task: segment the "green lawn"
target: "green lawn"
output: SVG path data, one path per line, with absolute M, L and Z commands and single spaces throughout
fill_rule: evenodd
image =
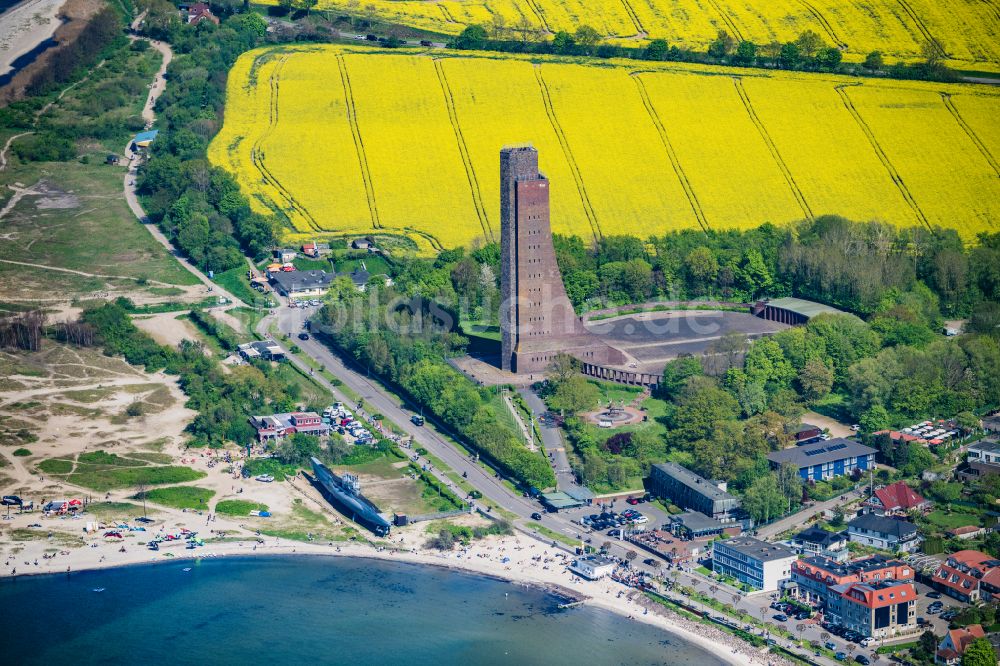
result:
M 248 267 L 242 264 L 241 265 L 223 272 L 214 274 L 213 280 L 237 298 L 249 304 L 254 304 L 258 299 L 263 304 L 265 297 L 252 289 L 246 276 Z
M 216 494 L 212 490 L 193 486 L 170 486 L 172 487 L 158 488 L 145 492 L 145 499 L 149 502 L 180 509 L 208 510 L 208 501 Z M 142 495 L 135 495 L 133 499 L 142 499 Z
M 978 514 L 958 512 L 947 513 L 941 510 L 935 510 L 926 517 L 929 522 L 943 530 L 948 530 L 968 525 L 980 525 L 980 518 Z
M 314 259 L 298 257 L 292 262 L 298 271 L 317 271 L 322 270 L 327 272 L 331 272 L 333 268 L 332 262 L 328 259 Z
M 39 470 L 47 474 L 60 476 L 69 483 L 99 491 L 131 487 L 141 484 L 156 485 L 187 482 L 203 478 L 206 473 L 181 466 L 149 466 L 146 461 L 109 454 L 102 451 L 81 454 L 76 461 L 65 459 L 49 459 L 41 461 L 38 465 Z
M 230 516 L 241 517 L 248 516 L 251 511 L 268 511 L 268 506 L 265 504 L 244 500 L 231 499 L 218 501 L 214 509 L 215 513 Z

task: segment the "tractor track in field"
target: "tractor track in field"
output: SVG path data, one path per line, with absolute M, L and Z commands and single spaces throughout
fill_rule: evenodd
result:
M 938 50 L 942 57 L 950 57 L 944 46 L 930 31 L 916 11 L 912 8 L 906 0 L 897 0 L 897 2 L 910 17 L 925 39 L 930 43 Z
M 999 178 L 1000 176 L 1000 166 L 987 147 L 976 133 L 974 129 L 967 123 L 955 106 L 950 93 L 941 92 L 940 95 L 945 107 L 961 128 L 973 142 Z
M 369 167 L 360 128 L 358 124 L 355 103 L 349 75 L 343 55 L 337 55 L 337 61 L 345 96 L 345 102 L 349 124 L 354 142 L 358 161 L 361 172 L 367 202 L 373 227 L 379 229 L 383 227 L 379 216 L 373 181 Z
M 453 129 L 461 158 L 464 166 L 475 210 L 484 234 L 490 239 L 495 241 L 494 233 L 489 221 L 489 217 L 486 208 L 483 203 L 481 190 L 458 117 L 453 95 L 442 62 L 442 58 L 434 58 L 433 62 L 445 101 L 449 119 Z
M 434 236 L 424 231 L 415 229 L 410 227 L 404 227 L 404 230 L 412 234 L 417 235 L 425 239 L 436 251 L 442 251 L 445 249 L 442 243 Z
M 269 122 L 267 128 L 256 140 L 251 150 L 251 160 L 266 182 L 272 185 L 287 202 L 293 211 L 302 217 L 313 231 L 321 231 L 320 227 L 312 216 L 279 181 L 267 167 L 265 163 L 264 152 L 262 146 L 268 140 L 275 129 L 279 120 L 279 106 L 278 101 L 280 89 L 280 73 L 288 57 L 287 55 L 279 59 L 269 79 Z
M 540 8 L 534 0 L 525 0 L 526 3 L 537 18 L 539 22 L 546 32 L 550 34 L 554 34 L 554 32 L 548 24 L 543 13 Z
M 571 170 L 585 213 L 591 226 L 594 237 L 599 239 L 603 236 L 595 212 L 589 199 L 581 172 L 575 159 L 568 141 L 556 115 L 549 90 L 541 71 L 541 65 L 535 63 L 534 70 L 541 94 L 543 103 L 547 116 L 561 146 Z
M 641 99 L 662 143 L 672 167 L 681 185 L 686 197 L 698 223 L 705 232 L 709 231 L 710 225 L 691 184 L 670 141 L 664 125 L 649 96 L 644 84 L 640 77 L 642 72 L 633 72 L 631 75 L 637 86 Z
M 721 19 L 732 32 L 733 36 L 735 36 L 738 41 L 746 41 L 742 34 L 731 17 L 727 15 L 720 5 L 714 0 L 708 0 L 708 2 L 715 10 Z
M 743 86 L 742 80 L 738 77 L 733 77 L 734 85 L 737 93 L 752 122 L 755 126 L 787 183 L 794 197 L 808 220 L 812 220 L 814 215 L 803 193 L 797 184 L 791 170 L 785 162 L 767 129 L 757 114 L 748 95 Z
M 437 6 L 440 9 L 444 16 L 446 21 L 453 23 L 459 23 L 450 12 L 445 5 L 439 3 Z
M 868 140 L 878 158 L 885 168 L 907 203 L 911 208 L 918 219 L 924 226 L 934 232 L 929 221 L 875 136 L 874 132 L 857 110 L 846 90 L 847 85 L 839 85 L 834 87 L 845 107 L 852 116 Z
M 994 16 L 1000 22 L 1000 9 L 994 4 L 994 0 L 982 0 L 982 4 L 984 4 Z
M 806 0 L 798 0 L 798 3 L 802 5 L 809 13 L 813 15 L 827 33 L 836 46 L 842 49 L 847 49 L 849 45 L 839 37 L 833 27 L 819 9 Z
M 626 11 L 637 30 L 637 36 L 644 36 L 648 35 L 648 32 L 643 25 L 637 14 L 629 2 L 629 0 L 621 0 L 622 3 Z

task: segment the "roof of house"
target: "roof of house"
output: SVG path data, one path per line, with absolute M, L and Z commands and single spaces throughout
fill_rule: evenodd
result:
M 912 523 L 899 519 L 874 515 L 876 514 L 863 514 L 848 523 L 849 528 L 861 529 L 876 533 L 895 536 L 898 538 L 906 537 L 917 532 L 917 527 Z
M 805 432 L 818 431 L 823 430 L 818 426 L 806 423 L 801 423 L 793 428 L 791 431 L 791 434 L 797 434 Z
M 977 624 L 949 630 L 947 634 L 958 655 L 963 654 L 969 645 L 976 640 L 985 637 L 985 632 L 982 626 Z
M 652 466 L 688 487 L 696 490 L 703 495 L 713 500 L 721 500 L 736 499 L 733 495 L 707 480 L 684 467 L 672 462 L 664 462 Z
M 883 555 L 874 555 L 869 557 L 842 563 L 824 556 L 814 556 L 803 558 L 796 562 L 800 565 L 806 565 L 835 577 L 856 576 L 863 577 L 863 574 L 881 571 L 887 569 L 907 566 L 904 562 L 894 559 L 890 559 Z
M 616 565 L 616 561 L 603 555 L 591 555 L 579 558 L 573 564 L 586 563 L 593 567 L 606 566 L 612 566 Z
M 983 529 L 976 525 L 969 525 L 965 526 L 957 527 L 947 531 L 948 534 L 955 536 L 960 536 L 968 534 L 976 533 Z
M 157 137 L 159 130 L 155 129 L 144 131 L 135 135 L 133 142 L 137 144 L 148 141 L 152 141 Z
M 793 536 L 793 541 L 813 543 L 825 548 L 835 543 L 845 540 L 845 535 L 841 532 L 831 532 L 815 526 L 812 526 Z
M 772 462 L 778 465 L 789 463 L 795 465 L 800 468 L 823 464 L 847 458 L 875 454 L 875 449 L 861 444 L 857 441 L 843 438 L 834 438 L 825 441 L 798 447 L 788 448 L 770 453 L 767 457 Z
M 902 481 L 901 481 L 876 489 L 874 495 L 885 509 L 890 510 L 907 510 L 919 507 L 928 501 L 910 488 L 907 484 Z
M 330 282 L 337 276 L 333 273 L 328 273 L 322 270 L 316 271 L 300 271 L 278 272 L 271 274 L 271 279 L 284 291 L 289 293 L 297 291 L 302 291 L 319 288 L 325 288 L 329 286 Z
M 992 556 L 984 552 L 966 549 L 967 550 L 958 551 L 950 555 L 947 559 L 969 567 L 980 569 L 982 571 L 992 568 L 1000 567 L 1000 561 Z
M 750 558 L 763 562 L 796 557 L 795 551 L 781 544 L 765 542 L 752 537 L 738 537 L 716 542 L 717 549 L 721 544 Z
M 850 314 L 836 308 L 819 303 L 792 297 L 784 297 L 768 300 L 766 304 L 773 307 L 784 309 L 809 318 L 822 314 Z
M 993 453 L 1000 452 L 1000 441 L 981 441 L 981 442 L 969 445 L 969 451 L 974 450 Z
M 911 582 L 889 581 L 880 583 L 852 582 L 835 585 L 829 588 L 851 602 L 859 603 L 871 609 L 880 608 L 908 601 L 917 601 L 917 591 Z
M 695 511 L 689 511 L 676 515 L 670 516 L 670 522 L 674 524 L 680 524 L 695 532 L 713 530 L 721 530 L 726 526 L 719 521 L 703 513 Z

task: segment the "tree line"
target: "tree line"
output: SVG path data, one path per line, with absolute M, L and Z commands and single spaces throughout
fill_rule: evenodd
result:
M 714 40 L 703 50 L 684 48 L 671 44 L 665 39 L 650 39 L 644 47 L 627 47 L 605 42 L 601 34 L 589 25 L 581 25 L 574 32 L 558 31 L 549 40 L 544 31 L 525 20 L 511 27 L 497 14 L 490 25 L 469 25 L 447 45 L 454 49 L 598 57 L 602 59 L 619 58 L 649 61 L 689 62 L 752 68 L 829 72 L 853 75 L 941 81 L 954 81 L 958 79 L 955 73 L 944 65 L 945 55 L 937 43 L 928 41 L 922 48 L 922 60 L 913 64 L 898 62 L 888 66 L 881 51 L 876 50 L 869 53 L 861 64 L 844 63 L 841 48 L 828 44 L 816 31 L 806 30 L 794 40 L 783 42 L 775 40 L 762 45 L 748 40 L 738 40 L 726 30 L 720 30 Z
M 174 5 L 164 0 L 148 0 L 144 31 L 152 37 L 170 42 L 176 54 L 167 71 L 169 84 L 157 103 L 156 111 L 161 131 L 151 147 L 149 158 L 139 169 L 138 189 L 150 218 L 159 225 L 178 248 L 199 268 L 219 272 L 242 265 L 244 253 L 259 258 L 276 243 L 277 220 L 253 212 L 234 178 L 224 170 L 208 163 L 206 149 L 222 124 L 228 72 L 240 54 L 263 43 L 266 35 L 266 23 L 260 15 L 252 12 L 233 15 L 217 26 L 206 20 L 192 26 L 182 22 Z

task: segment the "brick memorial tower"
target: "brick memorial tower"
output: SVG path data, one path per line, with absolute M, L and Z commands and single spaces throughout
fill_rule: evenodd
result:
M 567 353 L 587 363 L 599 365 L 617 365 L 625 362 L 625 354 L 603 342 L 588 331 L 577 317 L 565 291 L 561 274 L 555 258 L 549 218 L 549 182 L 538 170 L 538 151 L 530 146 L 504 147 L 500 154 L 501 286 L 501 365 L 503 370 L 522 374 L 544 372 L 558 353 Z

